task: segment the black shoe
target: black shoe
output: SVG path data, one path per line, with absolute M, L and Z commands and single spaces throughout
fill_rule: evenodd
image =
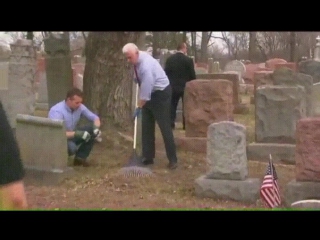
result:
M 170 169 L 176 169 L 178 166 L 177 162 L 170 162 L 167 167 Z
M 154 160 L 152 159 L 143 158 L 142 161 L 143 164 L 145 165 L 149 165 L 154 164 Z
M 90 165 L 86 160 L 78 158 L 74 158 L 74 166 L 78 166 L 89 167 Z

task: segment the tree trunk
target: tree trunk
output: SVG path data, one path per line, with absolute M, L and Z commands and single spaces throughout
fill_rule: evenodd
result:
M 187 32 L 185 31 L 183 31 L 182 41 L 185 42 L 187 42 Z
M 160 32 L 152 32 L 153 34 L 153 38 L 152 45 L 153 49 L 152 54 L 154 58 L 159 59 L 160 57 L 160 51 L 158 51 L 158 48 L 160 48 L 160 44 L 159 46 L 160 40 Z
M 26 38 L 29 40 L 33 40 L 34 39 L 34 35 L 32 31 L 31 32 L 27 32 L 27 34 Z
M 208 32 L 202 32 L 201 49 L 201 57 L 200 55 L 201 59 L 200 62 L 203 63 L 207 63 L 208 57 Z
M 290 62 L 295 62 L 295 55 L 296 39 L 296 33 L 294 32 L 290 32 Z
M 249 45 L 248 56 L 248 60 L 251 60 L 249 61 L 254 62 L 254 60 L 256 49 L 256 32 L 249 32 Z
M 194 56 L 195 62 L 196 63 L 198 62 L 197 55 L 196 40 L 196 32 L 191 32 L 191 46 L 192 52 Z
M 122 48 L 126 43 L 131 42 L 136 43 L 139 39 L 142 32 L 90 32 L 86 42 L 86 65 L 84 73 L 83 82 L 84 96 L 85 94 L 84 102 L 87 107 L 99 115 L 103 124 L 107 122 L 112 125 L 126 129 L 132 125 L 131 117 L 132 81 L 132 69 L 127 62 L 122 52 Z

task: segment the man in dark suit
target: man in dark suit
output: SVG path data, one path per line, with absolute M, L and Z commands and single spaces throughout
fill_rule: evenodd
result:
M 171 110 L 171 126 L 174 130 L 175 126 L 175 123 L 177 107 L 181 97 L 183 104 L 183 98 L 186 82 L 196 79 L 196 75 L 193 60 L 186 55 L 187 51 L 187 46 L 184 42 L 179 44 L 177 48 L 177 52 L 169 57 L 166 62 L 165 67 L 165 72 L 169 79 L 170 83 L 172 87 Z M 185 119 L 183 113 L 183 128 L 185 131 Z

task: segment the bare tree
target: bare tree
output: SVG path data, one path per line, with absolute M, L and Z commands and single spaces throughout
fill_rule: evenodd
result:
M 196 32 L 191 32 L 191 54 L 194 56 L 195 62 L 198 62 L 197 52 L 196 39 Z
M 248 57 L 248 61 L 249 59 L 252 63 L 254 60 L 254 59 L 256 52 L 256 32 L 249 32 L 249 42 Z
M 296 33 L 294 32 L 290 32 L 290 62 L 295 62 L 295 58 L 296 42 Z
M 107 121 L 112 124 L 124 128 L 131 126 L 131 105 L 132 83 L 132 76 L 129 72 L 130 69 L 121 51 L 123 46 L 128 42 L 132 42 L 137 43 L 142 33 L 143 32 L 90 32 L 87 38 L 86 45 L 86 65 L 84 73 L 83 86 L 85 97 L 85 104 L 95 112 L 99 114 L 103 124 Z
M 202 32 L 201 43 L 201 47 L 200 62 L 205 63 L 207 62 L 208 58 L 208 44 L 212 34 L 212 32 Z

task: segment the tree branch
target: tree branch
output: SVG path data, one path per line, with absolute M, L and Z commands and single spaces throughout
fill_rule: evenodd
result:
M 209 32 L 207 40 L 207 45 L 209 43 L 212 33 L 212 32 L 213 31 Z

